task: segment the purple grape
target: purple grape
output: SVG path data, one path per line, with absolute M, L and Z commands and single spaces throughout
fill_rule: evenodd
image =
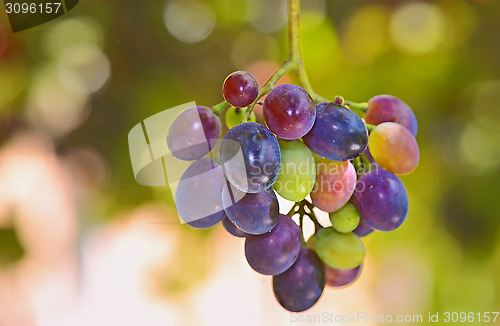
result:
M 258 235 L 270 231 L 277 223 L 279 216 L 279 206 L 277 198 L 273 190 L 269 189 L 262 192 L 253 194 L 240 192 L 236 189 L 224 187 L 222 194 L 222 201 L 227 216 L 232 223 L 244 232 L 248 234 Z
M 259 124 L 251 122 L 247 122 L 236 126 L 227 132 L 222 141 L 220 151 L 220 157 L 224 172 L 229 182 L 241 191 L 249 193 L 257 193 L 270 188 L 277 178 L 280 170 L 281 156 L 279 145 L 275 136 L 265 127 Z
M 284 215 L 280 215 L 277 224 L 271 231 L 261 235 L 248 235 L 245 244 L 245 252 L 246 258 L 250 266 L 256 271 L 262 274 L 269 275 L 278 275 L 289 269 L 297 259 L 301 248 L 301 231 L 298 225 L 288 216 Z
M 222 223 L 227 232 L 236 237 L 240 237 L 243 238 L 247 236 L 247 234 L 237 227 L 226 217 L 224 217 L 222 221 Z
M 353 202 L 364 221 L 373 229 L 381 231 L 389 231 L 398 228 L 405 221 L 408 211 L 409 205 L 407 192 L 403 184 L 397 176 L 390 172 L 382 169 L 377 169 L 368 173 L 359 179 L 354 193 Z
M 364 218 L 360 216 L 360 220 L 358 225 L 354 231 L 352 232 L 354 233 L 360 237 L 363 237 L 373 232 L 374 230 L 365 222 Z
M 404 126 L 415 136 L 417 135 L 418 127 L 417 119 L 413 111 L 408 105 L 398 98 L 388 95 L 381 95 L 371 98 L 368 102 L 368 109 L 365 115 L 365 121 L 370 124 L 377 125 L 386 122 L 394 122 Z
M 202 229 L 210 227 L 220 222 L 225 215 L 223 210 L 222 199 L 220 195 L 226 182 L 220 165 L 207 158 L 203 158 L 192 163 L 184 173 L 181 178 L 177 187 L 174 201 L 180 218 L 189 225 L 193 227 Z
M 334 103 L 321 103 L 316 105 L 316 120 L 311 130 L 303 138 L 306 145 L 314 152 L 328 159 L 335 161 L 346 161 L 358 157 L 366 149 L 368 142 L 368 133 L 365 125 L 361 119 L 354 113 L 345 107 Z
M 168 131 L 167 138 L 167 144 L 173 156 L 182 160 L 195 160 L 200 158 L 207 154 L 216 144 L 220 136 L 221 128 L 221 123 L 219 117 L 214 114 L 210 108 L 202 106 L 198 106 L 189 108 L 179 114 L 174 120 Z
M 223 95 L 227 102 L 231 105 L 238 108 L 242 108 L 247 106 L 254 102 L 258 95 L 259 89 L 258 84 L 254 76 L 247 72 L 243 71 L 237 71 L 230 74 L 225 80 L 223 84 Z
M 296 261 L 291 268 L 279 275 L 273 276 L 273 290 L 276 298 L 281 305 L 290 312 L 302 312 L 312 307 L 319 299 L 323 292 L 325 284 L 325 271 L 324 264 L 313 251 L 307 248 L 302 248 Z
M 363 264 L 353 269 L 339 269 L 333 268 L 325 264 L 326 285 L 333 287 L 340 287 L 348 285 L 353 283 L 359 278 Z
M 270 130 L 282 139 L 291 140 L 297 139 L 303 136 L 310 131 L 314 123 L 316 115 L 316 110 L 312 98 L 305 90 L 298 86 L 289 84 L 285 84 L 276 87 L 269 93 L 264 102 L 263 112 L 266 123 Z

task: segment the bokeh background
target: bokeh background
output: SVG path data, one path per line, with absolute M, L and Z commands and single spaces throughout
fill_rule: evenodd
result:
M 195 230 L 179 223 L 169 189 L 142 187 L 135 182 L 128 153 L 127 134 L 133 126 L 151 114 L 191 101 L 210 106 L 221 101 L 222 80 L 234 70 L 249 70 L 262 84 L 287 56 L 285 0 L 170 0 L 164 1 L 82 0 L 74 10 L 52 22 L 12 35 L 2 6 L 0 32 L 0 326 L 117 325 L 308 325 L 333 323 L 298 322 L 274 300 L 270 278 L 256 274 L 245 262 L 242 239 L 232 238 L 220 225 L 208 230 Z M 402 177 L 410 197 L 410 213 L 403 227 L 391 233 L 375 233 L 363 239 L 368 250 L 364 271 L 357 283 L 345 289 L 327 289 L 319 303 L 305 314 L 348 313 L 423 315 L 424 325 L 430 313 L 499 311 L 500 307 L 500 22 L 500 0 L 472 0 L 406 1 L 401 0 L 302 0 L 303 58 L 315 91 L 330 99 L 339 94 L 352 101 L 365 101 L 376 94 L 391 94 L 406 100 L 419 118 L 420 165 L 414 174 Z

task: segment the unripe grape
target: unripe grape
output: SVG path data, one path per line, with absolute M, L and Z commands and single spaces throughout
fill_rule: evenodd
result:
M 338 210 L 329 214 L 329 217 L 332 223 L 332 227 L 339 232 L 344 233 L 348 233 L 353 231 L 358 226 L 360 219 L 359 215 L 354 205 L 349 203 L 345 205 L 345 206 Z
M 316 245 L 316 252 L 323 262 L 331 267 L 339 269 L 351 269 L 357 267 L 363 262 L 365 255 L 365 248 L 359 237 L 353 233 L 340 233 L 330 227 L 319 230 L 317 234 Z

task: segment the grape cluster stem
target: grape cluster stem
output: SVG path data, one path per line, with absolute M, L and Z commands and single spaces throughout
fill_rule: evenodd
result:
M 302 241 L 304 245 L 305 243 L 303 232 L 303 219 L 305 215 L 314 223 L 315 227 L 315 233 L 323 227 L 319 222 L 313 210 L 314 205 L 305 199 L 303 200 L 299 202 L 295 202 L 291 209 L 287 214 L 290 218 L 298 214 L 299 216 L 299 224 L 301 231 Z

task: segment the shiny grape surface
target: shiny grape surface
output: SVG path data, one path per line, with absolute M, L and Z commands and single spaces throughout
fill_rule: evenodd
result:
M 242 108 L 247 106 L 254 102 L 258 95 L 259 87 L 257 82 L 253 75 L 247 72 L 243 71 L 237 71 L 230 74 L 225 80 L 223 84 L 223 95 L 227 102 L 233 106 L 238 108 Z
M 339 269 L 333 268 L 325 264 L 326 285 L 333 287 L 341 287 L 349 285 L 355 282 L 359 278 L 362 269 L 362 265 L 356 267 L 352 269 Z
M 353 204 L 348 203 L 338 210 L 329 214 L 330 220 L 334 229 L 339 232 L 344 233 L 352 232 L 359 224 L 360 218 L 358 212 Z
M 356 172 L 352 164 L 348 161 L 340 162 L 332 161 L 327 159 L 323 159 L 316 164 L 316 178 L 314 187 L 310 194 L 312 202 L 315 206 L 324 211 L 328 212 L 332 212 L 337 210 L 344 206 L 349 200 L 356 186 Z
M 374 128 L 370 135 L 369 144 L 370 153 L 378 164 L 383 168 L 396 174 L 406 174 L 410 173 L 417 167 L 419 159 L 419 147 L 413 135 L 404 127 L 396 123 L 390 122 L 385 122 Z
M 359 237 L 353 233 L 339 233 L 331 227 L 328 227 L 320 230 L 317 234 L 316 245 L 316 252 L 323 262 L 331 267 L 339 269 L 351 269 L 357 267 L 363 262 L 365 255 L 365 248 Z
M 289 84 L 284 84 L 276 87 L 268 94 L 264 102 L 263 112 L 265 121 L 270 130 L 282 139 L 291 140 L 300 138 L 310 131 L 314 123 L 316 115 L 316 110 L 311 97 L 305 90 L 298 86 Z
M 222 141 L 220 149 L 220 159 L 223 166 L 224 172 L 229 182 L 242 191 L 250 193 L 256 193 L 270 188 L 278 176 L 281 162 L 281 155 L 278 141 L 274 135 L 265 127 L 259 124 L 251 122 L 247 122 L 236 126 L 227 132 Z
M 372 98 L 368 102 L 368 109 L 364 117 L 366 122 L 370 124 L 377 125 L 386 122 L 395 122 L 405 127 L 415 136 L 417 135 L 418 127 L 417 119 L 411 108 L 404 102 L 398 98 L 388 95 L 379 95 Z
M 245 233 L 250 234 L 257 235 L 265 233 L 271 230 L 277 223 L 279 215 L 279 206 L 277 198 L 273 190 L 269 189 L 256 194 L 246 193 L 240 193 L 234 188 L 225 186 L 222 192 L 222 200 L 225 212 L 230 221 Z
M 234 225 L 226 216 L 222 220 L 223 227 L 225 228 L 227 232 L 236 237 L 240 237 L 243 238 L 247 236 L 247 234 L 243 231 Z
M 222 200 L 220 195 L 225 184 L 225 179 L 221 167 L 210 159 L 203 158 L 192 163 L 184 173 L 181 178 L 177 187 L 174 199 L 177 211 L 181 219 L 189 225 L 193 227 L 202 229 L 210 227 L 220 222 L 225 215 L 223 209 Z
M 167 145 L 172 155 L 181 160 L 195 160 L 200 158 L 207 154 L 216 144 L 220 136 L 221 128 L 221 123 L 219 117 L 214 114 L 210 108 L 202 106 L 198 106 L 187 109 L 179 114 L 174 120 L 168 131 L 167 138 Z
M 230 129 L 234 127 L 239 124 L 244 123 L 246 118 L 246 110 L 232 107 L 226 111 L 225 118 L 226 126 Z M 256 122 L 256 117 L 254 112 L 252 112 L 248 121 L 249 122 Z
M 288 216 L 284 215 L 280 215 L 277 224 L 271 231 L 261 235 L 248 235 L 245 242 L 245 256 L 250 266 L 256 271 L 262 274 L 269 275 L 277 275 L 282 273 L 289 269 L 297 259 L 301 248 L 301 231 L 298 225 Z
M 291 268 L 279 275 L 273 276 L 273 290 L 276 298 L 281 305 L 289 311 L 296 312 L 302 312 L 312 307 L 318 300 L 321 296 L 323 292 L 325 284 L 325 271 L 323 263 L 313 251 L 307 248 L 302 248 L 298 258 Z
M 381 231 L 390 231 L 400 227 L 406 218 L 408 211 L 409 204 L 406 190 L 403 184 L 397 176 L 390 172 L 382 169 L 377 169 L 361 177 L 357 183 L 355 192 L 353 197 L 353 201 L 361 217 L 371 228 Z
M 314 186 L 316 175 L 316 168 L 314 158 L 308 147 L 302 142 L 298 140 L 289 141 L 285 140 L 279 140 L 281 155 L 281 168 L 277 179 L 273 186 L 274 190 L 285 199 L 297 202 L 305 198 L 310 193 Z
M 362 120 L 354 113 L 346 107 L 333 103 L 321 103 L 316 105 L 316 119 L 312 128 L 303 138 L 304 142 L 311 150 L 328 159 L 336 161 L 346 161 L 358 157 L 366 149 L 368 141 L 368 135 L 366 127 Z

